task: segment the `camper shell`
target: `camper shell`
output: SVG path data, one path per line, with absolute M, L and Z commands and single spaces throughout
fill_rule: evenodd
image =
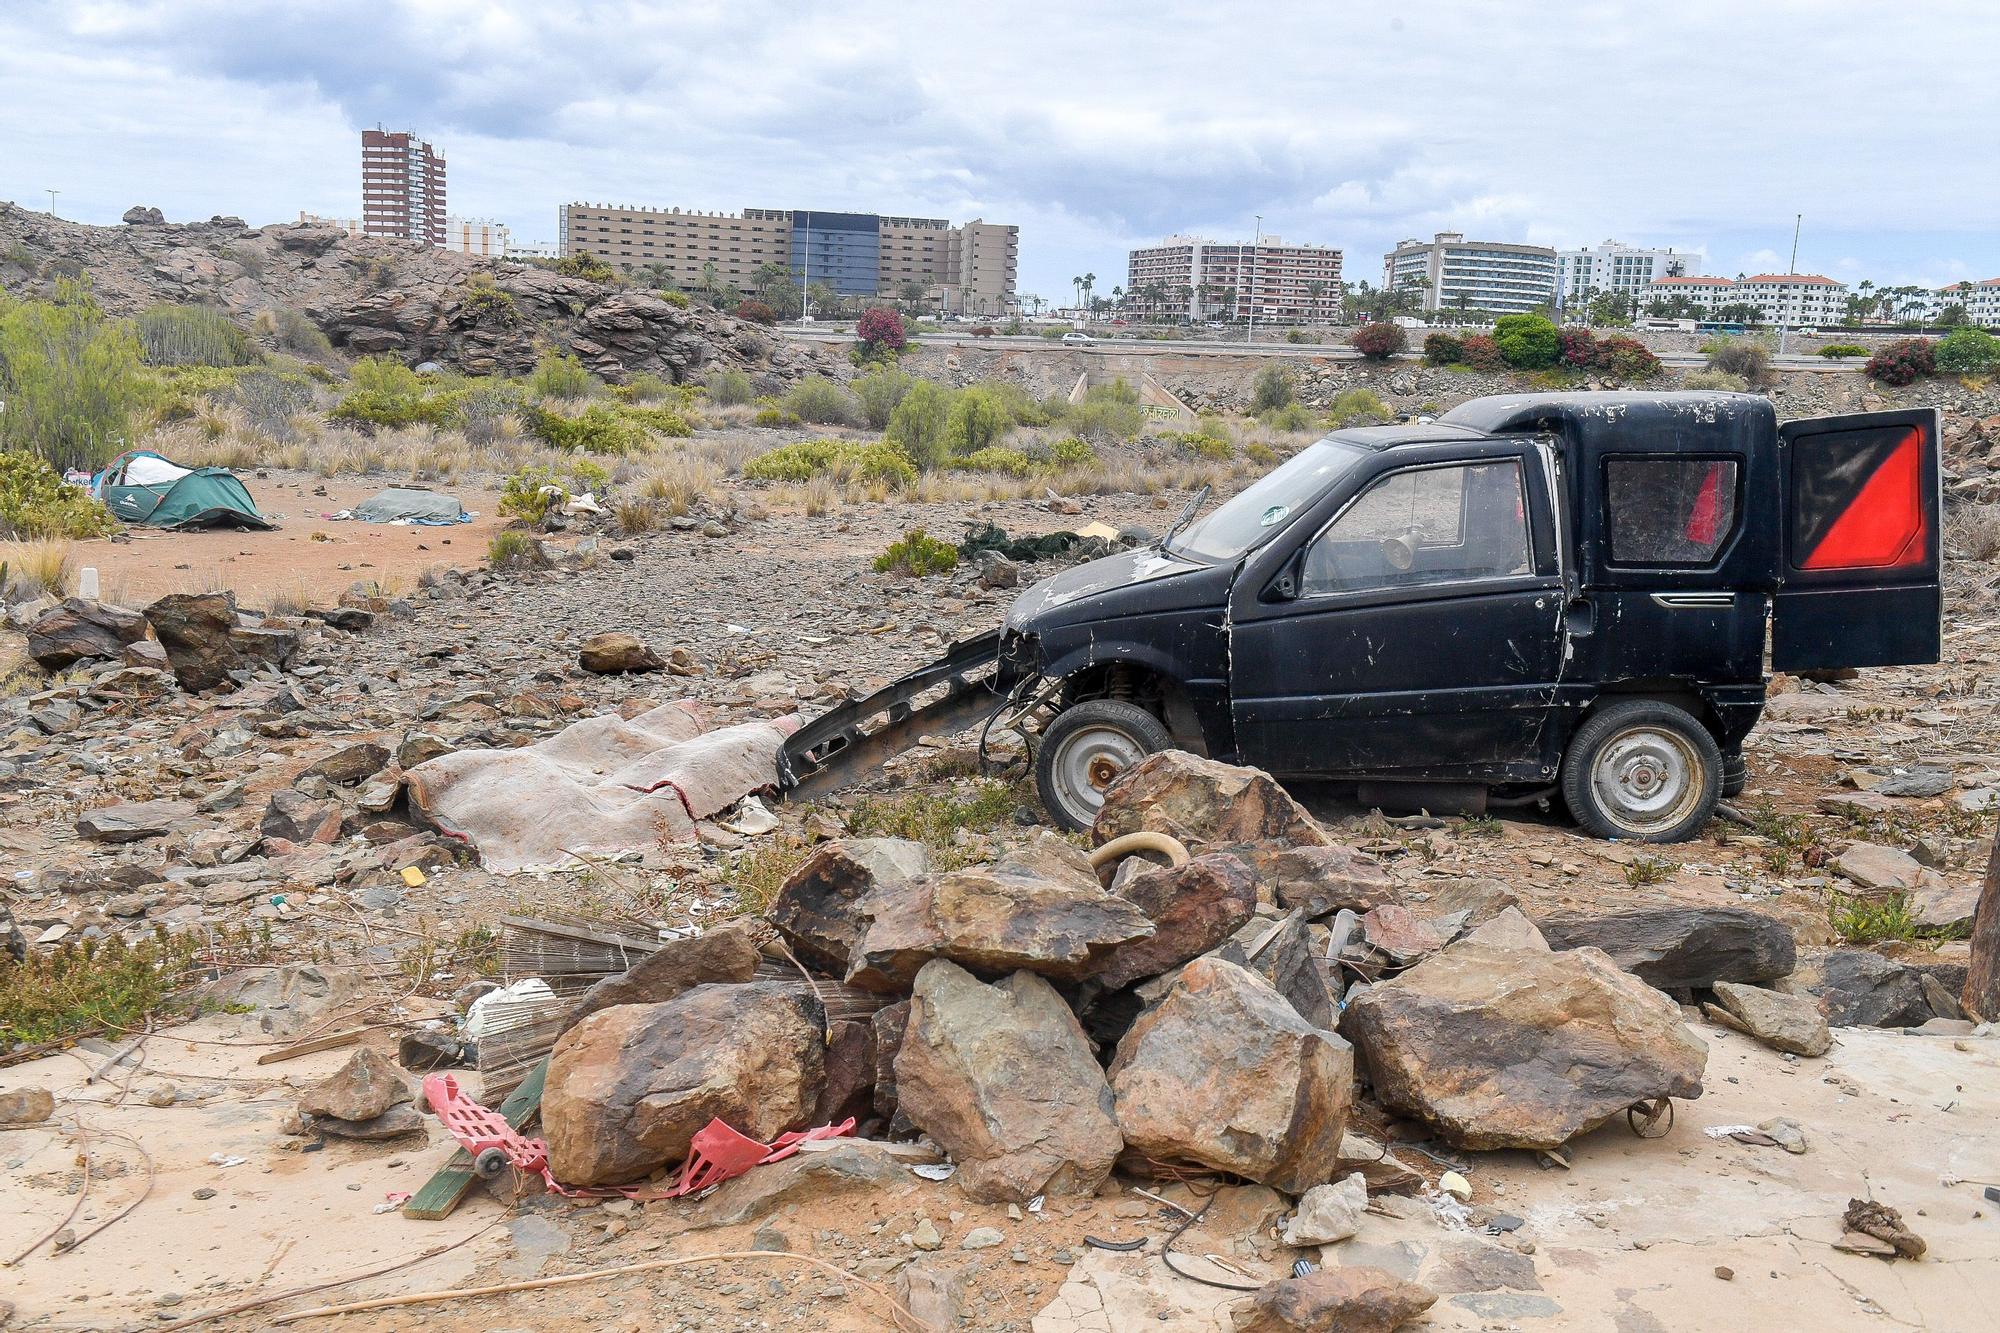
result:
M 1043 802 L 1066 825 L 1087 827 L 1110 781 L 1149 752 L 1172 746 L 1294 777 L 1351 783 L 1369 805 L 1471 810 L 1557 798 L 1598 835 L 1662 841 L 1689 837 L 1745 775 L 1740 751 L 1764 704 L 1767 672 L 1930 663 L 1941 655 L 1938 418 L 1931 408 L 1779 422 L 1769 399 L 1740 393 L 1604 393 L 1502 395 L 1472 400 L 1434 421 L 1335 431 L 1159 544 L 1070 568 L 1021 594 L 999 629 L 910 679 L 963 681 L 986 659 L 1006 722 L 1030 735 Z M 786 755 L 809 771 L 860 735 L 822 720 L 803 729 Z

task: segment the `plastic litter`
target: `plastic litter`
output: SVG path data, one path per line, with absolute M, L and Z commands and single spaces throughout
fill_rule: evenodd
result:
M 922 1178 L 935 1182 L 940 1182 L 950 1179 L 956 1170 L 955 1165 L 947 1163 L 923 1164 L 914 1165 L 910 1168 L 912 1172 Z
M 461 1026 L 461 1035 L 470 1040 L 477 1040 L 485 1035 L 488 1021 L 495 1010 L 503 1010 L 512 1005 L 533 1001 L 552 1001 L 555 997 L 553 990 L 540 978 L 527 978 L 481 996 L 471 1005 Z

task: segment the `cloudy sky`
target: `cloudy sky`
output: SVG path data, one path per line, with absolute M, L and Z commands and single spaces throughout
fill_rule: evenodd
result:
M 521 240 L 555 239 L 558 205 L 579 200 L 720 209 L 800 206 L 1014 222 L 1022 229 L 1022 290 L 1065 298 L 1072 274 L 1094 270 L 1101 293 L 1123 278 L 1125 249 L 1179 231 L 1233 239 L 1253 230 L 1345 248 L 1349 277 L 1374 279 L 1395 240 L 1440 231 L 1563 246 L 1616 238 L 1701 251 L 1712 274 L 1787 267 L 1794 214 L 1805 214 L 1798 268 L 1852 280 L 1930 284 L 2000 275 L 1999 7 L 1988 0 L 1754 0 L 1538 0 L 1405 0 L 1401 3 L 1078 3 L 568 2 L 503 1 L 3 0 L 0 15 L 0 196 L 73 218 L 111 224 L 133 202 L 158 205 L 174 220 L 229 213 L 257 222 L 359 212 L 359 128 L 416 128 L 448 156 L 452 213 L 505 220 Z

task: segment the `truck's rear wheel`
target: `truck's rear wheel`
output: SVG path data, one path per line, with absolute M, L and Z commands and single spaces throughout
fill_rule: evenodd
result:
M 1723 762 L 1719 747 L 1705 728 L 1683 709 L 1654 700 L 1634 700 L 1610 705 L 1587 720 L 1571 739 L 1562 770 L 1562 793 L 1570 811 L 1584 829 L 1598 837 L 1653 842 L 1675 842 L 1690 838 L 1710 817 L 1721 793 Z
M 1144 709 L 1121 700 L 1097 699 L 1076 704 L 1056 717 L 1042 737 L 1036 763 L 1037 790 L 1044 806 L 1060 825 L 1075 831 L 1088 831 L 1102 806 L 1105 791 L 1121 774 L 1155 752 L 1171 748 L 1172 738 L 1162 722 Z

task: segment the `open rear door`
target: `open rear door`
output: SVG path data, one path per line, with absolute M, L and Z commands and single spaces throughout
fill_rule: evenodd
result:
M 1784 543 L 1772 625 L 1772 666 L 1779 671 L 1936 662 L 1941 655 L 1939 415 L 1934 408 L 1797 420 L 1779 427 L 1782 466 Z

